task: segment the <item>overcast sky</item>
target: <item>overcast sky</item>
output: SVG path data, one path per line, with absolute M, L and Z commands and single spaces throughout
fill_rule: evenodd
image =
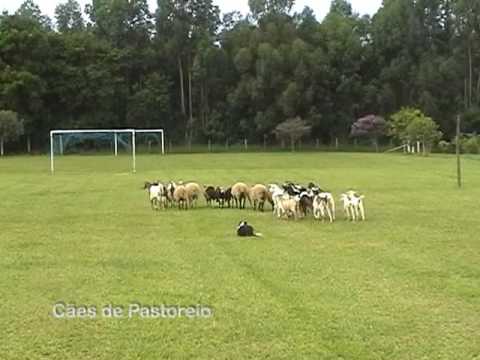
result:
M 313 8 L 318 19 L 322 19 L 328 11 L 331 0 L 296 0 L 295 11 L 301 11 L 306 6 Z M 373 14 L 377 11 L 381 4 L 382 0 L 351 0 L 352 8 L 357 12 L 361 14 Z M 244 14 L 248 12 L 248 0 L 213 0 L 220 8 L 223 13 L 235 10 L 241 11 Z M 54 13 L 54 9 L 57 4 L 66 1 L 60 0 L 34 0 L 36 4 L 38 4 L 43 12 L 53 18 Z M 10 13 L 15 12 L 23 1 L 24 0 L 0 0 L 0 11 L 6 10 Z M 154 10 L 156 6 L 156 0 L 149 0 L 151 10 Z M 83 10 L 85 4 L 91 2 L 87 0 L 77 0 L 81 5 Z

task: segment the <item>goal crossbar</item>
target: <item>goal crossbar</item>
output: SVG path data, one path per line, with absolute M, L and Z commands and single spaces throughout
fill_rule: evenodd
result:
M 161 151 L 163 156 L 165 154 L 164 135 L 164 129 L 74 129 L 70 130 L 50 130 L 50 163 L 51 173 L 53 174 L 55 170 L 54 163 L 54 135 L 71 134 L 80 134 L 107 133 L 114 134 L 115 156 L 117 156 L 118 152 L 118 141 L 117 134 L 128 133 L 132 135 L 132 172 L 135 173 L 136 171 L 136 133 L 160 133 L 161 137 Z

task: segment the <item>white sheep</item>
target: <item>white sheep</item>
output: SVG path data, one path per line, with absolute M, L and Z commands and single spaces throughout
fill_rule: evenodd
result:
M 175 182 L 171 181 L 166 185 L 166 196 L 167 202 L 172 208 L 175 204 L 174 193 L 177 186 L 177 185 Z
M 268 190 L 272 199 L 273 203 L 273 214 L 278 216 L 279 218 L 281 215 L 281 210 L 279 206 L 279 201 L 281 197 L 285 194 L 285 191 L 280 187 L 276 184 L 269 184 L 268 186 Z
M 164 185 L 159 182 L 154 182 L 156 183 L 145 183 L 144 187 L 147 191 L 149 195 L 149 199 L 151 204 L 152 209 L 157 210 L 161 208 L 165 208 L 166 206 L 166 190 Z
M 334 199 L 331 193 L 327 192 L 322 192 L 314 197 L 313 205 L 314 211 L 314 217 L 319 220 L 320 219 L 324 219 L 328 217 L 329 221 L 331 222 L 335 221 L 336 217 L 335 214 L 336 210 L 335 203 Z
M 341 195 L 341 200 L 343 203 L 344 211 L 347 219 L 352 220 L 350 221 L 355 221 L 360 218 L 363 221 L 365 221 L 365 212 L 363 200 L 365 199 L 364 195 L 360 195 L 353 191 L 349 191 Z
M 329 202 L 329 198 L 324 195 L 326 194 L 323 194 L 323 196 L 319 194 L 314 197 L 313 204 L 313 213 L 314 217 L 318 220 L 322 219 L 323 220 L 328 217 L 329 221 L 332 222 L 334 221 L 334 214 L 331 207 Z
M 272 196 L 272 200 L 274 204 L 274 214 L 278 217 L 287 216 L 292 214 L 296 220 L 298 216 L 298 210 L 299 202 L 300 198 L 298 196 L 292 197 L 285 192 L 282 188 L 275 184 L 269 184 L 269 191 Z

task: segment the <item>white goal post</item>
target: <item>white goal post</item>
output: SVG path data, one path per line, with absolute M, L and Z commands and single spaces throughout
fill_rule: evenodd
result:
M 132 172 L 136 173 L 136 134 L 151 133 L 159 133 L 161 137 L 161 152 L 163 156 L 165 154 L 164 131 L 163 129 L 75 129 L 73 130 L 54 130 L 50 131 L 50 166 L 52 175 L 55 171 L 54 140 L 54 135 L 60 135 L 60 153 L 63 154 L 63 144 L 61 135 L 76 134 L 113 134 L 114 140 L 114 153 L 116 157 L 118 154 L 118 134 L 131 134 L 132 140 Z

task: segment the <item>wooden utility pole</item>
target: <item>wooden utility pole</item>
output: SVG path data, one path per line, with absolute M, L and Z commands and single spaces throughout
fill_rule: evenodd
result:
M 460 125 L 461 119 L 460 115 L 457 115 L 456 128 L 456 146 L 457 166 L 457 179 L 458 187 L 461 188 L 462 186 L 462 177 L 461 166 L 460 145 L 461 129 Z

